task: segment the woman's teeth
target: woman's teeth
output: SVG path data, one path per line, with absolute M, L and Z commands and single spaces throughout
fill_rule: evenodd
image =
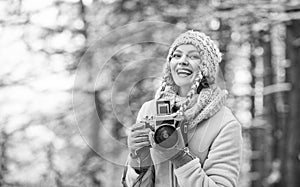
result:
M 192 74 L 193 72 L 191 70 L 187 69 L 179 69 L 178 71 L 177 69 L 177 74 L 181 77 L 186 77 Z

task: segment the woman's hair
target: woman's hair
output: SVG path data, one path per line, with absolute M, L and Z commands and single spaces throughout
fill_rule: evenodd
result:
M 200 70 L 193 83 L 190 90 L 187 95 L 187 100 L 180 106 L 179 112 L 185 111 L 190 102 L 203 80 L 207 81 L 209 85 L 215 83 L 216 78 L 218 70 L 218 65 L 221 61 L 221 54 L 218 48 L 214 42 L 211 38 L 199 31 L 189 30 L 182 34 L 177 37 L 171 46 L 168 53 L 166 65 L 165 66 L 163 79 L 161 87 L 158 91 L 156 98 L 160 98 L 164 92 L 170 92 L 177 93 L 179 88 L 175 83 L 171 75 L 170 62 L 172 58 L 174 52 L 178 46 L 186 44 L 191 44 L 197 48 L 200 54 L 200 59 L 199 68 Z

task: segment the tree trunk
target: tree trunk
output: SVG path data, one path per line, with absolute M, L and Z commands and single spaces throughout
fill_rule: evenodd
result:
M 288 115 L 288 121 L 285 127 L 284 132 L 286 139 L 286 143 L 285 150 L 283 150 L 286 154 L 286 161 L 282 166 L 282 173 L 285 173 L 282 186 L 296 187 L 300 187 L 300 176 L 299 178 L 300 170 L 300 141 L 299 137 L 300 131 L 300 82 L 299 84 L 300 76 L 300 19 L 296 20 L 292 20 L 287 23 L 286 36 L 286 49 L 287 59 L 289 59 L 291 64 L 290 68 L 287 71 L 287 81 L 292 84 L 292 91 L 288 95 L 289 110 Z
M 262 136 L 263 138 L 263 131 L 261 128 L 257 128 L 255 119 L 252 123 L 249 133 L 250 135 L 251 145 L 251 149 L 252 153 L 250 163 L 251 161 L 251 172 L 250 176 L 251 180 L 251 187 L 261 187 L 262 182 L 261 169 L 262 171 L 263 162 L 261 159 L 262 142 L 260 140 Z M 252 86 L 251 105 L 252 105 L 250 111 L 252 115 L 252 119 L 253 119 L 257 118 L 256 113 L 255 97 L 257 96 L 255 92 L 255 90 L 256 82 L 258 78 L 256 74 L 254 73 L 257 65 L 257 59 L 254 53 L 254 51 L 257 45 L 257 40 L 253 33 L 252 32 L 252 37 L 251 42 L 252 40 L 250 56 L 251 65 L 252 77 L 251 88 Z
M 272 136 L 273 129 L 276 129 L 277 125 L 276 121 L 277 121 L 276 109 L 275 100 L 275 95 L 276 94 L 272 93 L 268 95 L 264 95 L 263 103 L 264 107 L 264 112 L 263 116 L 264 116 L 266 120 L 265 131 L 264 141 L 265 143 L 265 149 L 263 150 L 264 154 L 263 155 L 265 162 L 263 163 L 264 165 L 264 171 L 263 175 L 265 186 L 269 186 L 269 183 L 267 179 L 271 171 L 272 165 L 272 156 L 273 158 L 272 149 L 272 141 L 274 136 Z M 269 86 L 274 84 L 274 74 L 272 62 L 272 54 L 270 30 L 261 33 L 261 44 L 264 50 L 263 58 L 264 68 L 264 72 L 263 81 L 264 87 Z

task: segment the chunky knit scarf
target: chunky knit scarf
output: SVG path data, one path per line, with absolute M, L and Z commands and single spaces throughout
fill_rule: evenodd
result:
M 215 85 L 211 85 L 207 88 L 203 88 L 200 92 L 199 94 L 195 94 L 189 105 L 185 111 L 184 110 L 184 115 L 189 122 L 189 128 L 193 128 L 202 121 L 209 118 L 219 111 L 222 106 L 224 106 L 228 94 L 227 90 L 223 90 L 218 87 L 218 86 L 214 84 Z M 182 105 L 181 104 L 185 102 L 187 98 L 186 97 L 182 97 L 175 93 L 170 89 L 166 88 L 166 89 L 162 94 L 160 98 L 161 99 L 170 100 L 171 102 L 171 107 L 175 107 L 178 108 Z

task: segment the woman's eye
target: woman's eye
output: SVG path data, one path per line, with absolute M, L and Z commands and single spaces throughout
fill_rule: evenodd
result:
M 194 60 L 200 59 L 200 56 L 196 55 L 191 55 L 190 58 Z
M 182 56 L 179 54 L 173 54 L 173 57 L 176 58 L 180 58 Z

